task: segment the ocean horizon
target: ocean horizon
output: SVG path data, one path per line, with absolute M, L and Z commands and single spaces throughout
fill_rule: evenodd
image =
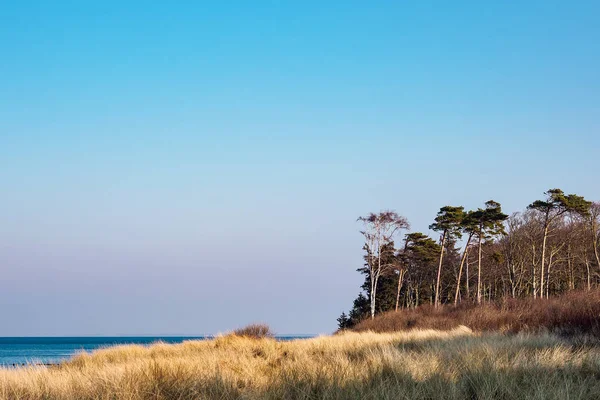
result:
M 12 337 L 0 337 L 0 366 L 8 367 L 29 364 L 54 364 L 64 361 L 81 352 L 90 352 L 102 348 L 119 345 L 133 344 L 148 345 L 158 342 L 174 344 L 189 340 L 205 340 L 214 338 L 219 335 L 184 335 L 180 336 L 164 335 L 125 335 L 121 336 L 34 336 Z M 297 339 L 310 338 L 316 336 L 311 334 L 289 334 L 285 335 L 276 335 L 275 339 L 284 341 Z

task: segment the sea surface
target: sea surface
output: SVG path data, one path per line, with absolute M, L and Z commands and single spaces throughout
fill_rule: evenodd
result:
M 212 336 L 142 336 L 138 337 L 127 336 L 123 337 L 0 337 L 0 366 L 17 366 L 27 364 L 54 364 L 67 359 L 76 354 L 84 351 L 89 352 L 95 349 L 124 344 L 134 344 L 149 345 L 156 342 L 179 343 L 188 340 L 204 340 L 212 338 Z M 279 340 L 290 340 L 311 337 L 311 335 L 283 335 L 275 337 Z

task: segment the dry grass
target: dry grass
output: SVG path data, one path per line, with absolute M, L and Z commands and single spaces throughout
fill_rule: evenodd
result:
M 56 367 L 31 367 L 12 370 L 0 368 L 0 399 L 126 399 L 439 399 L 526 399 L 596 399 L 600 391 L 600 349 L 592 346 L 576 346 L 553 335 L 477 335 L 464 327 L 444 332 L 430 330 L 392 333 L 349 332 L 329 337 L 282 342 L 229 335 L 206 341 L 191 341 L 173 345 L 159 343 L 149 347 L 137 346 L 115 347 L 77 356 L 71 361 Z
M 578 291 L 547 299 L 507 299 L 494 303 L 487 303 L 483 305 L 469 304 L 462 304 L 457 307 L 446 305 L 436 309 L 428 305 L 397 312 L 389 312 L 361 322 L 352 330 L 359 331 L 390 332 L 411 329 L 431 329 L 448 330 L 463 325 L 480 332 L 552 332 L 563 336 L 584 335 L 594 336 L 600 339 L 600 290 L 596 289 L 592 291 Z

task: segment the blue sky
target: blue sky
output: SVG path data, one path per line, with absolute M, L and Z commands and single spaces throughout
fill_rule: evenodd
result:
M 0 305 L 3 316 L 0 335 L 34 335 L 219 333 L 254 321 L 267 321 L 279 333 L 327 333 L 335 329 L 335 317 L 349 308 L 360 284 L 361 240 L 356 217 L 389 207 L 408 217 L 414 230 L 425 231 L 441 205 L 456 204 L 475 209 L 491 198 L 502 203 L 508 213 L 520 210 L 554 186 L 600 201 L 597 168 L 600 139 L 600 31 L 598 2 L 379 2 L 192 2 L 180 4 L 106 1 L 95 4 L 76 2 L 7 2 L 0 6 L 0 180 L 2 187 L 0 214 Z

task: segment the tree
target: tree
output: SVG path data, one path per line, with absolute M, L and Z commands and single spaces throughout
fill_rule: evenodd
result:
M 520 213 L 513 213 L 507 220 L 507 226 L 508 230 L 506 235 L 498 243 L 500 250 L 504 257 L 504 261 L 506 265 L 507 280 L 511 297 L 514 298 L 520 293 L 519 290 L 523 288 L 523 281 L 525 278 L 525 273 L 527 261 L 527 249 L 528 251 L 527 240 L 528 236 L 525 231 L 525 221 Z
M 393 309 L 395 305 L 395 297 L 398 281 L 397 269 L 398 265 L 394 243 L 393 241 L 382 246 L 380 260 L 376 260 L 376 263 L 386 266 L 383 270 L 377 284 L 375 296 L 376 308 L 375 313 L 385 312 Z M 369 298 L 371 293 L 371 280 L 368 266 L 366 262 L 367 258 L 365 256 L 365 264 L 361 271 L 365 276 L 365 280 L 362 286 L 363 291 L 368 294 Z
M 528 209 L 534 210 L 542 215 L 543 235 L 541 261 L 540 286 L 539 289 L 540 297 L 544 296 L 545 261 L 546 253 L 546 245 L 548 237 L 552 232 L 554 222 L 565 214 L 569 212 L 577 213 L 583 215 L 588 215 L 591 204 L 582 197 L 574 194 L 565 195 L 563 191 L 555 188 L 545 192 L 546 200 L 536 200 L 528 206 Z
M 379 279 L 384 272 L 394 264 L 384 262 L 382 255 L 386 246 L 393 242 L 393 239 L 400 229 L 409 229 L 409 224 L 406 218 L 393 211 L 384 211 L 377 214 L 371 213 L 365 217 L 359 217 L 358 220 L 364 224 L 364 230 L 360 232 L 365 238 L 366 264 L 370 281 L 370 309 L 371 319 L 375 316 L 377 290 Z
M 351 319 L 347 316 L 345 312 L 343 312 L 337 320 L 338 324 L 338 328 L 339 330 L 343 330 L 348 329 L 352 327 Z
M 455 295 L 454 305 L 457 306 L 460 294 L 460 286 L 463 268 L 467 257 L 470 244 L 478 225 L 478 221 L 473 217 L 473 211 L 468 211 L 464 216 L 460 224 L 460 228 L 463 233 L 467 234 L 467 239 L 463 253 L 461 258 L 457 280 Z M 467 296 L 469 295 L 467 291 Z
M 440 303 L 440 283 L 444 252 L 447 240 L 450 239 L 460 238 L 462 236 L 460 230 L 460 224 L 464 216 L 464 207 L 443 206 L 438 213 L 434 223 L 429 226 L 430 229 L 442 233 L 441 240 L 441 246 L 437 276 L 435 290 L 435 299 L 434 303 L 435 307 L 438 307 Z
M 369 307 L 370 309 L 369 301 L 361 291 L 353 303 L 353 307 L 347 315 L 344 311 L 337 320 L 339 329 L 350 329 L 364 319 L 369 315 Z
M 478 238 L 478 268 L 477 291 L 477 303 L 480 304 L 482 299 L 481 294 L 481 278 L 482 256 L 482 244 L 484 239 L 491 238 L 506 232 L 504 232 L 503 222 L 508 218 L 508 215 L 502 213 L 501 205 L 493 200 L 490 200 L 485 203 L 485 209 L 479 209 L 471 214 L 471 219 L 476 223 L 474 232 Z
M 441 247 L 437 242 L 428 236 L 420 232 L 405 234 L 405 244 L 404 248 L 399 256 L 405 265 L 409 288 L 407 292 L 407 303 L 418 307 L 424 284 L 431 281 L 431 273 L 435 267 L 435 262 L 439 254 Z
M 397 312 L 399 307 L 400 297 L 402 287 L 405 274 L 406 274 L 408 264 L 406 258 L 406 254 L 408 239 L 405 238 L 405 245 L 403 251 L 399 251 L 396 255 L 396 262 L 397 266 L 396 271 L 398 274 L 398 281 L 396 298 L 395 311 Z
M 366 298 L 363 293 L 359 293 L 359 294 L 353 303 L 353 307 L 349 314 L 350 322 L 351 325 L 354 325 L 365 318 L 369 314 L 370 304 L 369 299 Z

